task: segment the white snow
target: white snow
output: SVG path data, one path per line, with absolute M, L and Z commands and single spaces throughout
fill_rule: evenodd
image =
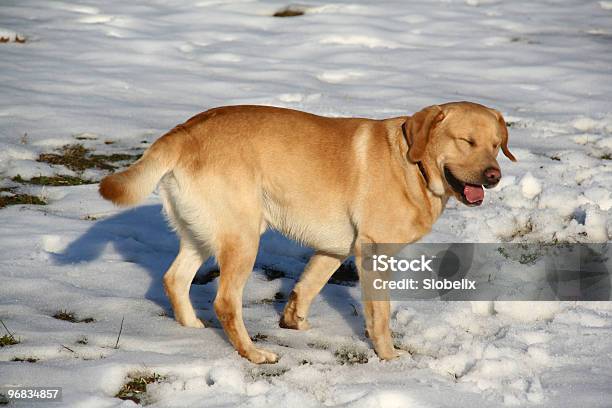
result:
M 45 198 L 48 206 L 12 206 L 0 210 L 0 318 L 21 342 L 0 349 L 0 385 L 63 386 L 65 406 L 135 406 L 114 397 L 131 373 L 160 374 L 164 379 L 148 386 L 147 401 L 155 407 L 276 406 L 437 407 L 519 405 L 561 407 L 610 407 L 612 399 L 612 305 L 607 302 L 484 302 L 473 306 L 460 302 L 394 302 L 392 326 L 396 345 L 407 352 L 400 360 L 379 362 L 364 336 L 359 287 L 327 285 L 312 307 L 309 332 L 294 332 L 277 327 L 283 302 L 270 302 L 278 291 L 287 296 L 311 252 L 271 233 L 264 236 L 257 265 L 245 291 L 244 315 L 250 334 L 282 357 L 277 365 L 254 366 L 239 357 L 219 329 L 211 304 L 217 282 L 192 286 L 191 298 L 207 329 L 182 328 L 171 317 L 160 279 L 177 251 L 177 242 L 160 213 L 160 198 L 154 193 L 143 206 L 127 210 L 117 209 L 97 196 L 97 185 L 63 187 L 20 185 L 10 178 L 79 174 L 64 167 L 35 161 L 40 154 L 77 141 L 98 153 L 138 153 L 165 131 L 196 113 L 218 105 L 251 103 L 283 106 L 331 116 L 389 117 L 411 113 L 430 104 L 467 99 L 500 109 L 510 126 L 510 147 L 519 162 L 499 158 L 504 176 L 498 188 L 487 190 L 484 205 L 474 209 L 452 202 L 425 241 L 486 242 L 609 242 L 612 236 L 612 103 L 611 2 L 571 0 L 560 2 L 473 0 L 354 2 L 299 1 L 304 16 L 285 18 L 270 17 L 289 3 L 271 1 L 61 1 L 25 0 L 1 5 L 0 22 L 0 63 L 0 185 Z M 71 323 L 50 317 L 62 309 L 74 313 L 78 319 L 93 318 L 94 323 Z M 365 364 L 339 364 L 335 353 L 368 357 Z M 284 271 L 285 277 L 267 281 L 264 266 Z M 98 181 L 105 171 L 89 168 L 80 176 Z M 126 317 L 118 348 L 114 348 L 122 317 Z M 10 361 L 29 357 L 39 359 L 34 363 Z
M 542 186 L 539 180 L 534 177 L 529 171 L 521 180 L 520 184 L 523 197 L 529 200 L 534 198 L 542 192 Z

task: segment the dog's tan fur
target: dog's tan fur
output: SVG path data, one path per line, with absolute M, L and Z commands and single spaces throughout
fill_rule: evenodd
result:
M 498 168 L 496 157 L 500 147 L 510 159 L 515 160 L 507 148 L 508 137 L 505 122 L 499 112 L 474 103 L 458 102 L 425 108 L 414 115 L 383 120 L 356 118 L 327 118 L 293 110 L 259 106 L 235 106 L 216 108 L 195 116 L 157 140 L 140 160 L 125 171 L 106 177 L 100 184 L 100 195 L 120 205 L 136 204 L 147 196 L 160 181 L 165 212 L 180 237 L 180 252 L 163 279 L 177 322 L 188 327 L 203 327 L 189 300 L 190 284 L 199 266 L 211 255 L 216 256 L 221 272 L 214 308 L 231 343 L 241 355 L 256 363 L 271 363 L 278 359 L 274 353 L 255 347 L 245 328 L 242 317 L 242 292 L 256 257 L 260 235 L 268 228 L 272 228 L 315 249 L 315 253 L 292 292 L 280 322 L 282 328 L 308 329 L 306 318 L 311 302 L 343 260 L 353 253 L 360 269 L 361 244 L 381 242 L 414 242 L 428 233 L 451 195 L 462 200 L 461 194 L 451 188 L 444 178 L 445 165 L 462 182 L 483 184 L 482 171 L 492 166 Z M 364 301 L 364 308 L 367 332 L 380 359 L 390 359 L 396 356 L 389 328 L 389 301 Z

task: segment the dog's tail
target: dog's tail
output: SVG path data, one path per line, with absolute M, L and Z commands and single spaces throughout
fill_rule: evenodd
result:
M 105 177 L 100 183 L 99 190 L 101 196 L 117 205 L 124 206 L 134 205 L 144 200 L 155 188 L 161 178 L 175 167 L 181 155 L 185 141 L 190 135 L 179 125 L 160 138 L 144 153 L 142 157 L 125 170 Z

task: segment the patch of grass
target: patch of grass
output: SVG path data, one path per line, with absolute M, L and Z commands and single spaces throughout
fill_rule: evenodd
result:
M 36 363 L 39 359 L 32 357 L 16 357 L 11 360 L 11 361 L 16 362 L 21 362 Z
M 140 158 L 143 154 L 133 154 L 117 153 L 112 154 L 108 155 L 97 154 L 88 156 L 93 160 L 100 161 L 110 162 L 131 161 L 135 161 Z
M 86 336 L 82 336 L 75 342 L 78 344 L 83 345 L 87 345 L 88 343 L 88 338 Z
M 8 192 L 12 195 L 0 195 L 0 209 L 10 205 L 46 205 L 47 203 L 42 199 L 40 197 L 27 194 L 18 193 L 14 192 L 14 189 L 0 189 L 0 192 Z
M 63 311 L 59 311 L 52 316 L 54 318 L 59 320 L 68 321 L 73 323 L 77 322 L 77 320 L 75 316 L 72 312 L 67 312 L 69 311 L 61 310 Z
M 15 338 L 13 333 L 10 332 L 10 331 L 4 322 L 0 319 L 0 323 L 6 332 L 7 334 L 3 335 L 0 339 L 0 348 L 7 346 L 19 344 L 21 342 Z
M 557 156 L 551 156 L 551 158 L 550 156 L 551 160 L 557 161 L 561 161 L 561 158 Z
M 128 382 L 124 384 L 120 391 L 114 397 L 124 400 L 130 400 L 138 404 L 140 404 L 143 399 L 146 395 L 147 385 L 152 383 L 161 381 L 166 378 L 156 373 L 151 374 L 137 374 L 128 376 Z
M 60 320 L 67 321 L 73 323 L 90 323 L 95 322 L 95 319 L 94 319 L 90 317 L 82 319 L 77 319 L 74 313 L 66 311 L 67 310 L 60 310 L 52 316 L 54 318 Z
M 123 154 L 117 153 L 108 155 L 98 154 L 91 154 L 90 150 L 86 148 L 81 144 L 70 144 L 57 149 L 57 153 L 43 153 L 39 155 L 37 161 L 55 165 L 62 165 L 74 171 L 81 172 L 87 169 L 95 168 L 103 170 L 107 170 L 111 171 L 116 169 L 116 166 L 110 163 L 125 161 L 136 161 L 142 154 Z
M 301 16 L 305 14 L 305 10 L 303 8 L 296 6 L 290 5 L 277 11 L 273 14 L 273 17 L 290 17 Z
M 42 176 L 34 177 L 28 180 L 24 179 L 19 175 L 16 176 L 11 179 L 16 182 L 23 183 L 38 185 L 57 186 L 72 186 L 77 185 L 92 184 L 96 183 L 95 181 L 83 179 L 79 177 L 77 177 L 66 175 Z
M 99 165 L 85 156 L 90 152 L 81 144 L 73 144 L 69 145 L 66 145 L 58 149 L 58 153 L 41 153 L 36 161 L 57 165 L 62 165 L 74 171 L 84 171 L 85 169 L 98 167 Z M 112 170 L 114 167 L 105 165 L 103 169 Z
M 601 160 L 612 160 L 612 154 L 610 153 L 606 153 L 608 154 L 605 154 L 601 156 L 600 157 Z
M 343 347 L 335 351 L 334 355 L 338 363 L 342 365 L 349 364 L 347 365 L 360 364 L 364 364 L 368 362 L 367 352 L 354 349 L 347 347 Z
M 0 348 L 7 346 L 15 345 L 21 343 L 12 335 L 7 334 L 0 337 Z
M 2 393 L 0 393 L 0 405 L 8 405 L 9 403 L 8 397 Z

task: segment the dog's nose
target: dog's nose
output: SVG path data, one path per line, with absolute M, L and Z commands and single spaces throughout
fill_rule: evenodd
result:
M 490 167 L 484 171 L 484 175 L 489 185 L 496 185 L 499 181 L 501 178 L 501 172 L 498 168 L 492 167 Z

